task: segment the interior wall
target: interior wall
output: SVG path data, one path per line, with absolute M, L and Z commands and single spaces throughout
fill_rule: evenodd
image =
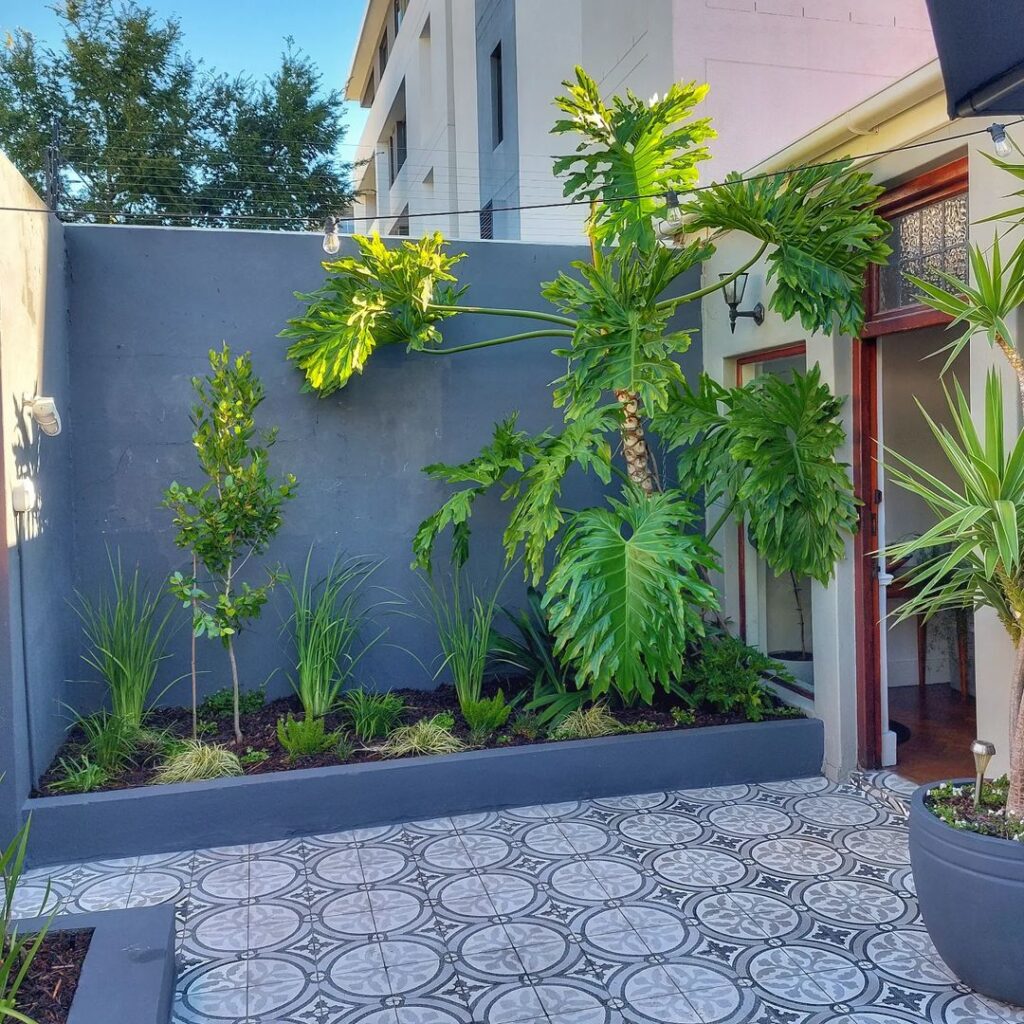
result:
M 0 226 L 0 431 L 3 441 L 0 587 L 0 769 L 4 777 L 0 816 L 13 814 L 14 801 L 25 796 L 63 738 L 67 679 L 73 670 L 76 629 L 68 603 L 72 598 L 73 504 L 70 483 L 72 415 L 68 377 L 68 323 L 63 229 L 15 168 L 0 153 L 0 209 Z M 65 428 L 58 437 L 42 436 L 22 407 L 25 398 L 41 394 L 55 397 Z M 39 502 L 36 511 L 16 516 L 12 506 L 12 487 L 23 478 L 33 481 Z M 10 834 L 11 817 L 0 817 L 4 837 Z M 24 608 L 25 640 L 22 644 L 22 604 Z
M 949 425 L 950 417 L 940 374 L 947 354 L 931 357 L 950 341 L 950 334 L 941 328 L 930 328 L 883 337 L 880 343 L 882 439 L 886 448 L 901 453 L 945 483 L 956 484 L 956 477 L 927 426 L 917 402 L 941 425 Z M 887 545 L 922 534 L 935 524 L 935 517 L 921 498 L 899 486 L 894 480 L 887 480 L 883 489 L 885 536 Z M 927 630 L 926 681 L 930 684 L 958 684 L 954 618 L 949 612 L 932 619 Z M 918 685 L 917 629 L 914 621 L 897 623 L 891 619 L 887 635 L 888 687 Z M 968 350 L 963 351 L 945 376 L 945 386 L 952 389 L 956 380 L 966 395 L 970 395 L 970 358 Z M 900 601 L 890 602 L 890 614 L 899 608 Z

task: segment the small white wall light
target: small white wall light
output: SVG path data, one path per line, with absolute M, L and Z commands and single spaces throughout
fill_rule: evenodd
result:
M 32 417 L 43 433 L 49 436 L 55 436 L 61 433 L 62 426 L 60 416 L 54 398 L 46 396 L 35 396 L 24 400 L 23 407 Z
M 37 492 L 33 481 L 29 478 L 19 478 L 12 486 L 11 495 L 13 511 L 17 514 L 29 513 L 35 510 L 37 503 Z

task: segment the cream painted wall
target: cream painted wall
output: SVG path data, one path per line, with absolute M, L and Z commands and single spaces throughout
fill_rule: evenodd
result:
M 884 156 L 863 164 L 880 184 L 895 185 L 965 154 L 969 157 L 972 243 L 988 247 L 996 226 L 978 221 L 1003 209 L 1014 181 L 989 163 L 990 142 L 986 134 L 968 141 L 952 138 L 988 125 L 984 118 L 945 123 L 943 98 L 938 94 L 884 122 L 868 137 L 851 136 L 838 149 L 802 154 L 800 163 L 925 141 L 934 145 Z M 815 715 L 824 720 L 826 743 L 825 766 L 830 776 L 841 777 L 857 766 L 856 659 L 853 612 L 855 597 L 850 544 L 847 557 L 838 567 L 836 579 L 827 587 L 814 584 L 815 676 Z M 975 615 L 976 672 L 978 733 L 996 743 L 998 751 L 992 771 L 1005 772 L 1008 741 L 1008 684 L 1012 663 L 1012 647 L 993 614 L 981 611 Z M 711 294 L 702 301 L 705 370 L 721 380 L 730 380 L 736 356 L 793 343 L 806 337 L 799 324 L 783 322 L 770 310 L 761 329 L 746 321 L 740 322 L 735 335 L 729 334 L 727 309 L 719 294 Z M 824 378 L 838 395 L 851 394 L 851 339 L 833 334 L 807 337 L 808 363 L 818 360 Z M 970 379 L 972 407 L 979 410 L 986 371 L 993 365 L 1004 378 L 1010 426 L 1020 428 L 1015 384 L 1002 358 L 981 337 L 970 344 Z M 703 279 L 705 285 L 749 258 L 757 247 L 745 236 L 725 235 L 715 256 L 704 266 Z M 737 557 L 735 531 L 724 530 L 722 546 L 726 612 L 734 621 L 738 616 L 736 577 Z M 762 266 L 753 268 L 743 306 L 770 299 Z M 1016 340 L 1021 337 L 1020 312 L 1010 323 Z M 852 424 L 848 403 L 843 416 L 848 435 Z M 849 444 L 842 457 L 849 460 Z

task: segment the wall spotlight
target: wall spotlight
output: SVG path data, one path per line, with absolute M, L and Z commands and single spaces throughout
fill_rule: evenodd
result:
M 990 135 L 992 140 L 994 149 L 997 155 L 1002 158 L 1006 158 L 1010 156 L 1012 152 L 1012 144 L 1006 133 L 1005 125 L 998 123 L 994 123 L 986 129 Z
M 338 219 L 332 216 L 328 216 L 325 221 L 324 228 L 324 236 L 322 245 L 324 252 L 330 255 L 335 255 L 339 252 L 341 245 L 341 241 L 338 229 Z
M 61 433 L 62 427 L 60 416 L 54 398 L 46 396 L 35 396 L 30 398 L 25 398 L 23 402 L 23 410 L 28 412 L 44 434 L 51 436 L 55 436 Z

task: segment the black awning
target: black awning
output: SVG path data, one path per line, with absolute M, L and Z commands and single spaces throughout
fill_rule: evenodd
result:
M 982 115 L 1024 115 L 1024 0 L 927 0 L 951 117 Z

